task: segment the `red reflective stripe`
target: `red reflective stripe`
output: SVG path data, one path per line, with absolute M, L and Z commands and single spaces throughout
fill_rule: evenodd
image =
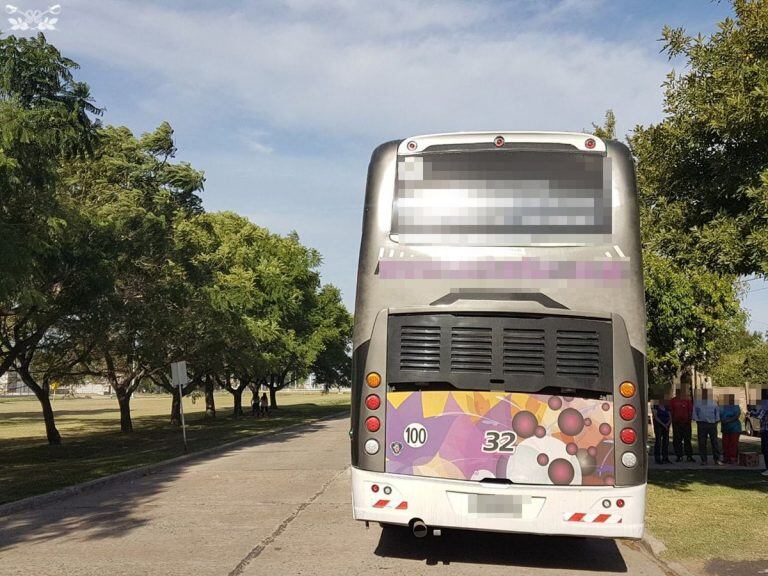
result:
M 603 523 L 604 522 L 608 519 L 610 518 L 610 514 L 600 514 L 595 518 L 593 522 L 599 523 Z
M 569 519 L 569 521 L 574 521 L 576 522 L 581 521 L 586 514 L 584 513 L 574 513 Z
M 389 500 L 385 500 L 381 499 L 383 500 L 378 500 L 374 505 L 374 507 L 381 508 L 385 507 L 389 502 Z
M 399 510 L 404 510 L 408 508 L 408 506 L 407 501 L 403 501 L 395 508 Z

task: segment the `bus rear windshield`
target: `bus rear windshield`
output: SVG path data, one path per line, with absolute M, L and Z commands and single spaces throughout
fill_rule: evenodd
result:
M 435 153 L 399 157 L 392 230 L 400 242 L 418 244 L 464 244 L 497 245 L 547 243 L 595 243 L 597 237 L 611 234 L 611 201 L 610 160 L 600 154 L 564 151 L 526 151 L 484 150 Z

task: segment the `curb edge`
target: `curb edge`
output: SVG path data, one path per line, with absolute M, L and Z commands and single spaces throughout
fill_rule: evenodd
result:
M 656 562 L 672 575 L 677 576 L 696 576 L 686 567 L 679 563 L 667 560 L 660 556 L 667 550 L 666 545 L 659 539 L 651 533 L 646 528 L 643 536 L 639 543 L 641 548 Z

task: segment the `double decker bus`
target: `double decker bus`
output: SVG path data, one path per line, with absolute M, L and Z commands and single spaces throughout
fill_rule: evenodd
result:
M 641 538 L 643 533 L 647 468 L 646 438 L 645 313 L 638 211 L 632 159 L 625 145 L 586 134 L 550 132 L 484 132 L 426 135 L 385 143 L 373 152 L 368 174 L 358 272 L 353 345 L 353 388 L 351 426 L 353 512 L 355 519 L 411 527 L 417 537 L 426 534 L 430 527 L 605 537 Z

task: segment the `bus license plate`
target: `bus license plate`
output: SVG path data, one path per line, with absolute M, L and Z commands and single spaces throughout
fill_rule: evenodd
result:
M 510 495 L 506 496 L 498 495 L 470 494 L 468 500 L 468 512 L 471 514 L 494 515 L 503 515 L 507 517 L 517 518 L 521 518 L 523 514 L 523 507 L 531 504 L 531 496 Z

